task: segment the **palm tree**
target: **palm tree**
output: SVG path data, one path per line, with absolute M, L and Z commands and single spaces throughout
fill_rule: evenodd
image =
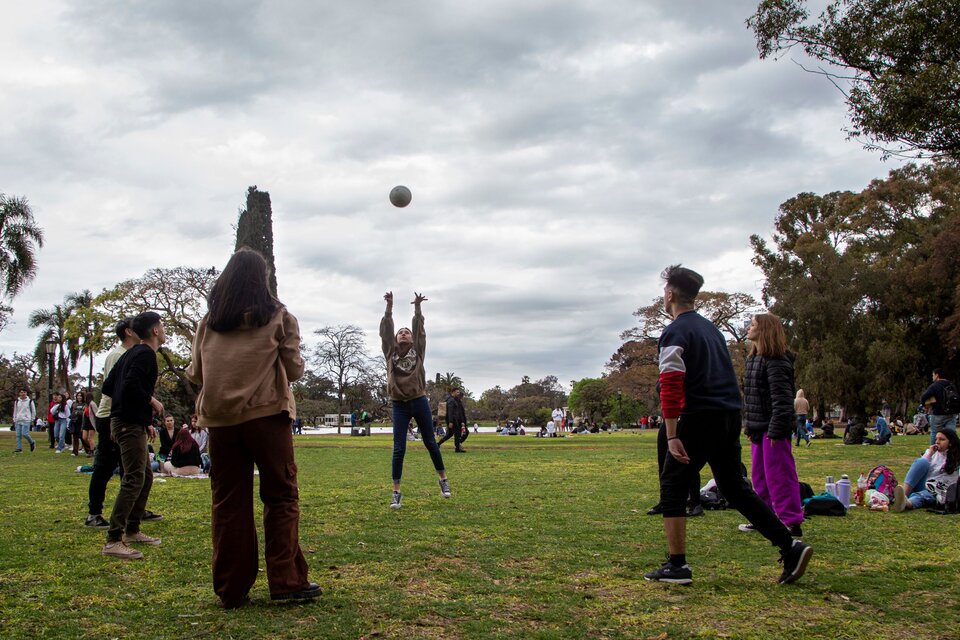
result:
M 37 250 L 43 246 L 43 231 L 34 221 L 32 211 L 25 198 L 8 196 L 0 192 L 0 279 L 3 295 L 12 298 L 29 282 L 35 277 L 37 268 L 35 256 Z
M 449 393 L 454 388 L 463 388 L 463 383 L 461 378 L 453 373 L 447 372 L 442 375 L 438 372 L 436 375 L 436 386 L 445 393 Z
M 78 293 L 71 294 L 65 297 L 65 302 L 70 308 L 70 314 L 65 325 L 65 335 L 67 339 L 71 367 L 75 367 L 80 357 L 85 355 L 89 357 L 89 370 L 87 380 L 87 386 L 88 392 L 92 387 L 94 360 L 94 354 L 103 350 L 104 339 L 102 332 L 104 323 L 94 307 L 94 297 L 88 289 Z
M 68 363 L 71 359 L 75 363 L 79 355 L 78 350 L 69 350 L 64 348 L 69 345 L 65 327 L 68 318 L 72 310 L 72 306 L 67 298 L 63 304 L 54 304 L 52 308 L 35 310 L 29 315 L 28 324 L 31 328 L 42 328 L 43 330 L 38 338 L 34 353 L 41 367 L 46 367 L 46 355 L 44 347 L 44 343 L 51 338 L 57 342 L 58 348 L 58 353 L 56 370 L 63 381 L 68 395 L 72 396 L 73 392 L 70 380 Z

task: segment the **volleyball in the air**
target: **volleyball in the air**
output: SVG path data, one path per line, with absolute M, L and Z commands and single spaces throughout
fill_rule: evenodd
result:
M 390 202 L 395 206 L 399 208 L 405 207 L 412 201 L 412 195 L 410 190 L 406 186 L 398 185 L 391 190 L 389 196 Z

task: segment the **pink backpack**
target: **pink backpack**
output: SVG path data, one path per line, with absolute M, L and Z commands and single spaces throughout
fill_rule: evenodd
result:
M 886 495 L 892 501 L 894 497 L 894 489 L 898 483 L 896 478 L 890 469 L 883 465 L 878 465 L 871 470 L 867 477 L 867 489 L 873 489 Z

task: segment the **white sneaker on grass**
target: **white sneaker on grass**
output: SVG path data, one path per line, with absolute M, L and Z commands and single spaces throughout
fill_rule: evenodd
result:
M 447 479 L 440 479 L 439 482 L 440 492 L 444 498 L 449 498 L 451 495 L 451 493 Z
M 397 491 L 393 491 L 390 506 L 393 509 L 397 509 L 401 508 L 401 504 L 402 496 L 401 492 Z
M 121 540 L 107 542 L 102 549 L 102 554 L 108 556 L 131 560 L 143 558 L 143 553 L 130 547 Z

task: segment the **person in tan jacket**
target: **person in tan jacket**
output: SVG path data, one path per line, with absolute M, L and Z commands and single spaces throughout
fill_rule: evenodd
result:
M 411 329 L 404 327 L 395 333 L 392 314 L 393 300 L 392 291 L 384 294 L 386 309 L 380 324 L 380 334 L 383 354 L 386 362 L 388 392 L 392 402 L 392 413 L 394 442 L 392 460 L 393 493 L 390 508 L 397 509 L 401 507 L 400 485 L 408 431 L 411 420 L 415 420 L 439 478 L 440 494 L 447 498 L 451 495 L 440 450 L 435 437 L 432 412 L 426 394 L 424 360 L 426 340 L 421 304 L 428 299 L 416 292 L 414 301 L 415 311 Z
M 254 250 L 241 249 L 232 256 L 208 295 L 208 314 L 202 319 L 194 340 L 188 378 L 202 386 L 196 403 L 199 425 L 208 428 L 211 465 L 213 560 L 214 589 L 225 609 L 243 606 L 258 574 L 258 547 L 253 504 L 253 468 L 255 463 L 260 473 L 260 497 L 264 504 L 265 559 L 271 599 L 305 601 L 320 596 L 320 586 L 308 581 L 308 567 L 299 543 L 299 497 L 291 428 L 297 410 L 289 384 L 302 376 L 305 366 L 300 354 L 300 334 L 297 320 L 269 290 L 267 261 Z
M 799 446 L 800 439 L 804 438 L 809 448 L 811 440 L 810 434 L 806 428 L 806 422 L 809 411 L 809 402 L 805 397 L 805 393 L 803 389 L 798 389 L 796 395 L 794 402 L 795 423 L 796 431 L 796 442 L 795 446 Z

